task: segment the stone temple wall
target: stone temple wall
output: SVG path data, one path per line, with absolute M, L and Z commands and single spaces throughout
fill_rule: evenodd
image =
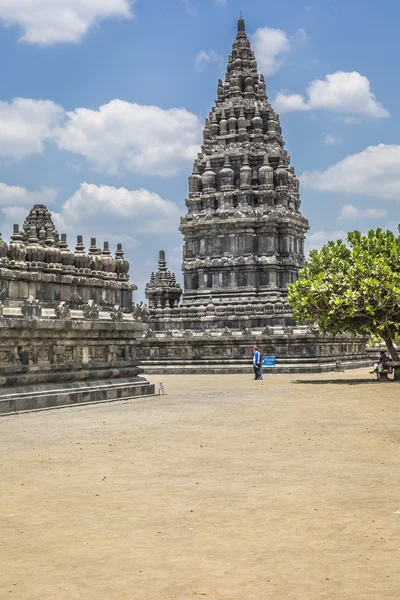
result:
M 137 345 L 144 332 L 148 311 L 144 304 L 134 305 L 131 298 L 136 285 L 129 283 L 129 267 L 119 243 L 114 258 L 105 241 L 103 251 L 96 247 L 96 239 L 92 237 L 89 252 L 85 251 L 82 236 L 78 236 L 75 251 L 69 250 L 65 233 L 60 236 L 54 226 L 51 215 L 44 205 L 34 205 L 21 230 L 16 224 L 9 244 L 0 239 L 0 414 L 22 410 L 52 407 L 78 403 L 127 398 L 154 393 L 154 387 L 139 375 L 144 371 L 138 366 Z
M 231 330 L 227 328 L 221 330 L 217 329 L 174 331 L 168 330 L 162 333 L 148 331 L 139 343 L 138 356 L 140 363 L 148 373 L 252 373 L 252 346 L 257 345 L 263 355 L 275 355 L 278 373 L 318 372 L 333 371 L 339 368 L 347 369 L 356 368 L 370 364 L 365 352 L 365 338 L 343 335 L 335 337 L 321 335 L 315 328 L 305 326 L 283 327 L 279 326 L 266 329 L 255 329 Z M 266 373 L 274 372 L 267 369 Z
M 63 306 L 63 310 L 43 308 L 38 313 L 39 303 L 32 302 L 25 310 L 25 317 L 19 307 L 3 309 L 3 315 L 0 319 L 0 414 L 22 410 L 42 408 L 86 402 L 128 398 L 135 396 L 154 393 L 154 388 L 140 375 L 144 372 L 138 365 L 137 347 L 139 338 L 144 334 L 146 324 L 135 321 L 133 315 L 112 313 L 100 310 L 91 302 L 88 309 L 70 311 Z

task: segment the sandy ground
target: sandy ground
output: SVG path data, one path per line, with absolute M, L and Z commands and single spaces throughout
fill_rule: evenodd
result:
M 179 600 L 183 599 L 227 600 L 398 599 L 400 595 L 400 427 L 399 423 L 400 387 L 398 383 L 373 383 L 366 371 L 331 375 L 270 375 L 260 382 L 251 381 L 251 375 L 149 377 L 153 382 L 164 380 L 167 396 L 34 413 L 0 418 L 1 485 L 0 598 L 31 600 Z

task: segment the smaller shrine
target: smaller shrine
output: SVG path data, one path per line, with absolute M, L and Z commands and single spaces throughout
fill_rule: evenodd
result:
M 177 308 L 179 304 L 182 294 L 182 290 L 180 284 L 176 280 L 175 274 L 167 270 L 167 265 L 164 250 L 159 251 L 158 271 L 151 274 L 150 281 L 146 286 L 146 290 L 145 291 L 149 306 L 150 309 L 157 308 Z
M 83 237 L 78 234 L 75 249 L 70 249 L 65 232 L 59 235 L 55 227 L 50 213 L 44 205 L 37 204 L 31 210 L 25 220 L 22 229 L 15 223 L 9 245 L 0 238 L 0 300 L 5 305 L 18 305 L 31 297 L 47 306 L 55 306 L 62 301 L 77 307 L 92 300 L 100 306 L 111 308 L 117 304 L 124 309 L 132 308 L 132 293 L 138 288 L 129 282 L 129 262 L 125 259 L 122 244 L 117 244 L 115 255 L 110 252 L 108 241 L 104 242 L 103 249 L 97 246 L 96 238 L 92 238 L 88 251 L 85 250 Z
M 78 235 L 75 250 L 69 249 L 66 233 L 59 234 L 54 225 L 51 214 L 44 205 L 36 204 L 25 219 L 22 229 L 16 224 L 9 244 L 0 238 L 0 415 L 18 411 L 97 401 L 109 401 L 154 393 L 154 386 L 141 376 L 143 372 L 139 365 L 137 349 L 138 343 L 147 328 L 148 310 L 145 304 L 133 305 L 132 295 L 137 286 L 129 281 L 129 262 L 125 259 L 121 243 L 116 250 L 113 256 L 106 240 L 100 249 L 94 237 L 86 252 L 82 235 Z

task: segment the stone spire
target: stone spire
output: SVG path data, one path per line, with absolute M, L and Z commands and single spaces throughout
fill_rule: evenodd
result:
M 279 118 L 268 100 L 264 77 L 258 73 L 256 59 L 246 32 L 244 19 L 238 20 L 238 31 L 229 57 L 224 82 L 219 81 L 217 100 L 206 120 L 201 152 L 196 159 L 193 173 L 189 180 L 190 189 L 189 198 L 186 202 L 188 213 L 181 220 L 181 231 L 184 237 L 183 267 L 185 284 L 183 304 L 205 303 L 211 292 L 215 302 L 229 303 L 236 302 L 248 303 L 261 298 L 286 294 L 287 285 L 297 279 L 297 272 L 304 262 L 304 240 L 309 222 L 299 213 L 300 201 L 298 181 L 290 165 L 290 158 L 285 148 Z
M 45 205 L 37 204 L 32 207 L 24 222 L 23 229 L 23 237 L 25 242 L 27 242 L 32 233 L 32 227 L 35 227 L 37 236 L 41 244 L 45 246 L 47 234 L 51 236 L 55 243 L 59 243 L 59 235 L 54 225 L 51 214 Z M 48 234 L 49 229 L 51 233 Z
M 150 308 L 174 308 L 178 307 L 182 291 L 180 284 L 176 280 L 175 274 L 168 271 L 164 250 L 159 250 L 158 271 L 151 274 L 150 282 L 146 286 L 145 292 Z

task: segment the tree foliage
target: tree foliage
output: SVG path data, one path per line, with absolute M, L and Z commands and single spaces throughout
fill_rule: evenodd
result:
M 389 231 L 371 230 L 364 236 L 358 231 L 350 232 L 347 237 L 347 244 L 340 240 L 328 242 L 320 251 L 312 250 L 306 266 L 300 271 L 298 282 L 289 286 L 288 300 L 294 310 L 294 316 L 299 321 L 312 321 L 317 322 L 322 332 L 334 334 L 347 331 L 354 334 L 377 335 L 384 340 L 393 359 L 400 360 L 392 342 L 400 336 L 400 237 Z

